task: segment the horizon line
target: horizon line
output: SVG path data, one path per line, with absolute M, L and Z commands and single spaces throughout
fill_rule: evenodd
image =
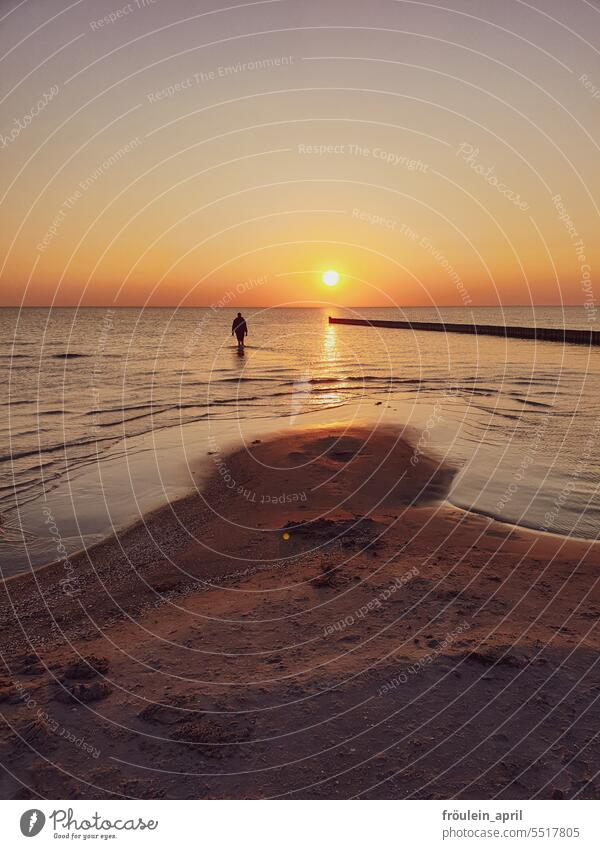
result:
M 258 305 L 214 306 L 210 304 L 202 305 L 178 305 L 174 304 L 160 305 L 145 305 L 141 304 L 127 305 L 104 304 L 98 305 L 52 305 L 48 304 L 26 305 L 0 305 L 0 309 L 13 309 L 17 310 L 36 309 L 158 309 L 211 309 L 216 312 L 221 310 L 252 309 L 260 310 L 275 309 L 325 309 L 329 307 L 317 306 L 278 306 Z M 564 304 L 509 304 L 454 305 L 414 305 L 410 306 L 340 305 L 336 309 L 434 309 L 478 309 L 537 308 L 557 308 L 579 307 L 583 308 L 583 303 Z

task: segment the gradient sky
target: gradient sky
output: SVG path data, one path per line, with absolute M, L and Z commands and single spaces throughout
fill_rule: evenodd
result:
M 0 2 L 1 75 L 0 150 L 1 161 L 0 300 L 1 305 L 209 305 L 229 297 L 229 305 L 270 306 L 323 300 L 340 305 L 584 304 L 594 293 L 582 287 L 600 260 L 598 147 L 600 116 L 600 9 L 588 0 L 447 0 L 425 3 L 396 0 L 284 0 L 234 4 L 185 0 L 81 0 L 71 3 L 52 0 Z M 322 286 L 320 275 L 326 268 L 338 268 L 343 278 L 335 290 Z M 306 149 L 331 146 L 321 154 Z

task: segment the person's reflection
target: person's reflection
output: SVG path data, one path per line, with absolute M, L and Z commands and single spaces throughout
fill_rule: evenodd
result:
M 245 350 L 243 346 L 238 346 L 237 351 L 237 357 L 240 358 L 244 358 L 245 354 Z

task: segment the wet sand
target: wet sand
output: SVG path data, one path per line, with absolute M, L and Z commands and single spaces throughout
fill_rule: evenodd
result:
M 203 491 L 161 509 L 140 523 L 70 560 L 4 581 L 0 611 L 0 694 L 1 798 L 493 798 L 595 798 L 599 792 L 598 693 L 599 545 L 526 531 L 450 507 L 444 500 L 455 470 L 417 452 L 393 430 L 332 427 L 298 431 L 224 455 L 211 444 L 214 473 Z

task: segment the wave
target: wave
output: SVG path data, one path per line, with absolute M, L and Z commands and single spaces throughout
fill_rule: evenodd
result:
M 135 405 L 112 407 L 108 407 L 101 409 L 93 409 L 85 413 L 86 416 L 99 415 L 112 412 L 121 412 L 140 409 L 150 409 L 154 406 L 151 404 L 138 404 L 140 405 Z M 168 407 L 163 408 L 168 410 Z
M 272 382 L 279 379 L 278 378 L 260 377 L 261 378 L 238 377 L 230 377 L 226 378 L 222 378 L 213 382 L 218 383 L 227 383 L 234 382 L 238 383 L 255 382 Z
M 546 408 L 551 409 L 553 405 L 537 401 L 533 401 L 529 399 L 523 398 L 513 393 L 509 393 L 511 396 L 520 402 L 525 405 L 536 407 Z
M 55 443 L 55 444 L 43 447 L 39 446 L 12 452 L 8 454 L 0 454 L 0 462 L 11 461 L 32 456 L 40 456 L 46 454 L 50 454 L 61 451 L 63 452 L 69 448 L 83 447 L 100 443 L 116 441 L 117 437 L 104 437 L 95 439 L 81 439 L 64 442 Z

